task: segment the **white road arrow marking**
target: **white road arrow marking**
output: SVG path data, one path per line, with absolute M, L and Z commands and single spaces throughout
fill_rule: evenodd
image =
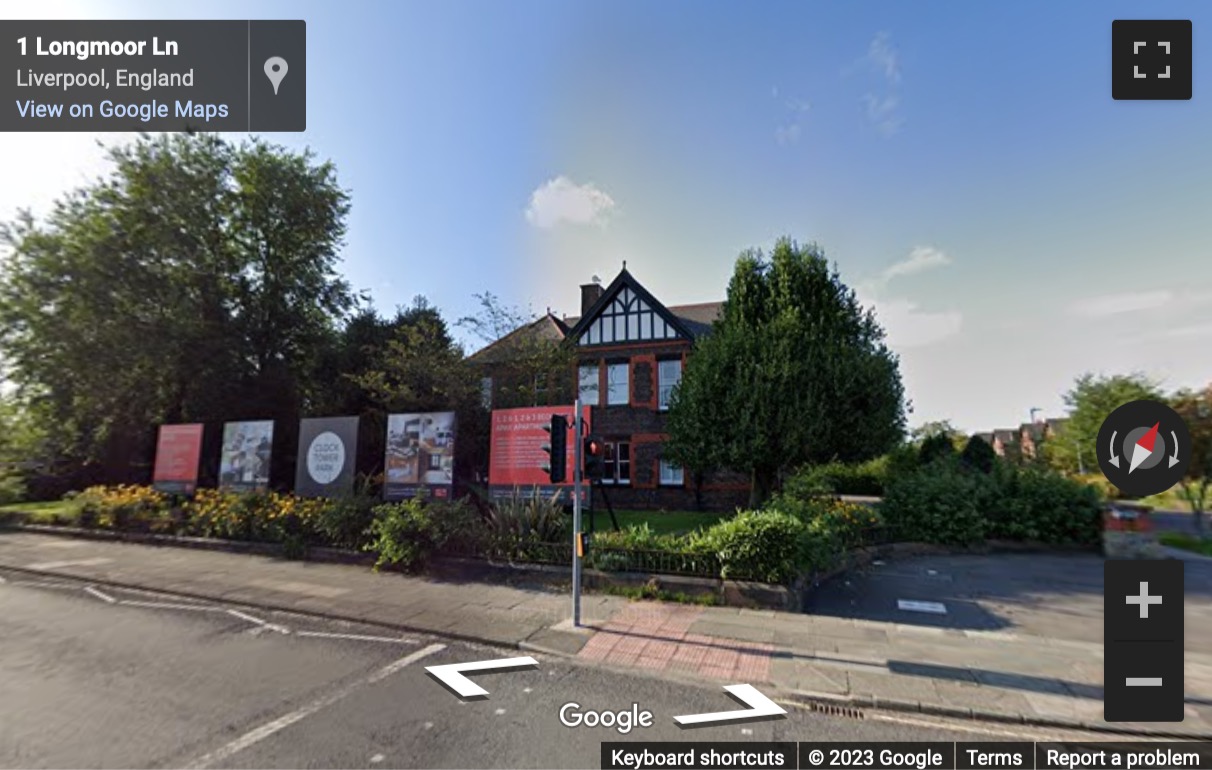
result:
M 726 685 L 724 689 L 750 708 L 741 710 L 681 716 L 674 716 L 675 722 L 684 726 L 714 723 L 724 723 L 768 717 L 784 716 L 787 712 L 751 685 L 747 684 Z
M 1111 454 L 1109 462 L 1118 469 L 1120 466 L 1120 459 L 1116 452 L 1116 442 L 1115 442 L 1117 431 L 1113 431 L 1110 441 L 1110 454 Z
M 426 667 L 427 672 L 461 698 L 465 699 L 486 697 L 488 692 L 465 677 L 464 673 L 498 671 L 505 669 L 537 667 L 538 663 L 533 657 L 520 657 L 473 662 L 450 664 Z
M 1171 432 L 1173 441 L 1174 454 L 1168 458 L 1168 468 L 1171 468 L 1179 462 L 1180 462 L 1177 451 L 1178 443 L 1176 432 L 1172 430 Z

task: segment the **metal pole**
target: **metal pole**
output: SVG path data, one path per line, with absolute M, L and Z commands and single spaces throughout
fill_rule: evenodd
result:
M 573 513 L 573 560 L 572 564 L 573 620 L 573 627 L 581 627 L 581 559 L 579 551 L 582 523 L 582 452 L 583 448 L 582 433 L 582 412 L 581 401 L 579 394 L 575 401 L 574 432 L 574 490 Z

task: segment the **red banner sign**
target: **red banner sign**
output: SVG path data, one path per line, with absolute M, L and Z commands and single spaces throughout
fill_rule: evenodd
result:
M 153 475 L 153 487 L 163 492 L 191 494 L 196 490 L 203 433 L 203 424 L 160 425 Z
M 567 437 L 566 482 L 562 486 L 571 486 L 573 481 L 575 441 L 572 429 L 575 407 L 569 405 L 493 410 L 492 417 L 489 480 L 490 487 L 528 488 L 552 486 L 544 466 L 548 464 L 549 456 L 542 447 L 550 442 L 550 435 L 543 427 L 549 426 L 552 415 L 561 414 L 567 417 L 570 426 Z M 585 433 L 589 430 L 590 408 L 586 406 L 582 408 Z

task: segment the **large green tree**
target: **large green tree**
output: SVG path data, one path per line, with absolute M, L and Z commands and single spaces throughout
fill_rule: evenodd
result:
M 26 402 L 39 404 L 60 457 L 98 464 L 111 481 L 146 471 L 156 423 L 266 417 L 293 420 L 325 384 L 315 375 L 318 357 L 356 300 L 336 271 L 349 203 L 331 164 L 255 140 L 236 146 L 214 135 L 175 134 L 141 138 L 109 151 L 112 168 L 107 176 L 64 197 L 42 221 L 26 212 L 0 232 L 0 345 L 8 375 Z
M 368 350 L 373 355 L 362 370 L 345 374 L 366 396 L 370 408 L 363 413 L 370 416 L 375 435 L 385 436 L 386 415 L 392 413 L 454 411 L 457 417 L 455 450 L 456 482 L 463 485 L 485 470 L 488 445 L 488 414 L 481 401 L 478 373 L 466 359 L 462 347 L 453 338 L 439 311 L 419 296 L 410 308 L 399 311 L 384 346 Z M 373 461 L 381 466 L 383 458 L 379 449 Z
M 787 238 L 779 240 L 769 257 L 754 249 L 743 253 L 737 261 L 720 320 L 690 356 L 681 386 L 675 392 L 669 422 L 671 456 L 692 471 L 722 468 L 745 473 L 752 478 L 751 504 L 761 504 L 774 490 L 782 473 L 804 463 L 866 460 L 891 449 L 902 440 L 905 429 L 905 400 L 896 356 L 885 346 L 884 333 L 871 310 L 863 308 L 816 245 L 802 246 Z
M 1044 441 L 1042 453 L 1050 467 L 1068 473 L 1077 473 L 1082 467 L 1087 471 L 1097 471 L 1096 444 L 1098 432 L 1106 417 L 1119 406 L 1139 399 L 1165 400 L 1160 387 L 1142 373 L 1106 376 L 1087 373 L 1077 378 L 1072 389 L 1064 394 L 1064 401 L 1069 410 L 1068 419 L 1056 435 Z

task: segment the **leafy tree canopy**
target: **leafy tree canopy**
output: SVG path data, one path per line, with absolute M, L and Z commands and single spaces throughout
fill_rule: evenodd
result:
M 738 258 L 722 313 L 711 334 L 699 342 L 674 395 L 669 422 L 671 457 L 693 471 L 723 467 L 749 474 L 753 480 L 753 502 L 760 503 L 771 493 L 781 473 L 804 464 L 866 460 L 892 448 L 902 439 L 905 427 L 905 400 L 896 357 L 886 346 L 883 332 L 870 309 L 864 309 L 815 245 L 802 246 L 787 238 L 779 240 L 770 256 L 751 249 Z
M 113 167 L 107 176 L 62 198 L 42 222 L 26 212 L 0 231 L 0 342 L 7 376 L 47 420 L 61 457 L 100 460 L 120 469 L 149 452 L 155 423 L 294 415 L 316 400 L 325 383 L 315 376 L 318 358 L 357 299 L 336 271 L 349 205 L 331 164 L 257 140 L 236 146 L 214 135 L 176 134 L 141 138 L 108 151 Z

